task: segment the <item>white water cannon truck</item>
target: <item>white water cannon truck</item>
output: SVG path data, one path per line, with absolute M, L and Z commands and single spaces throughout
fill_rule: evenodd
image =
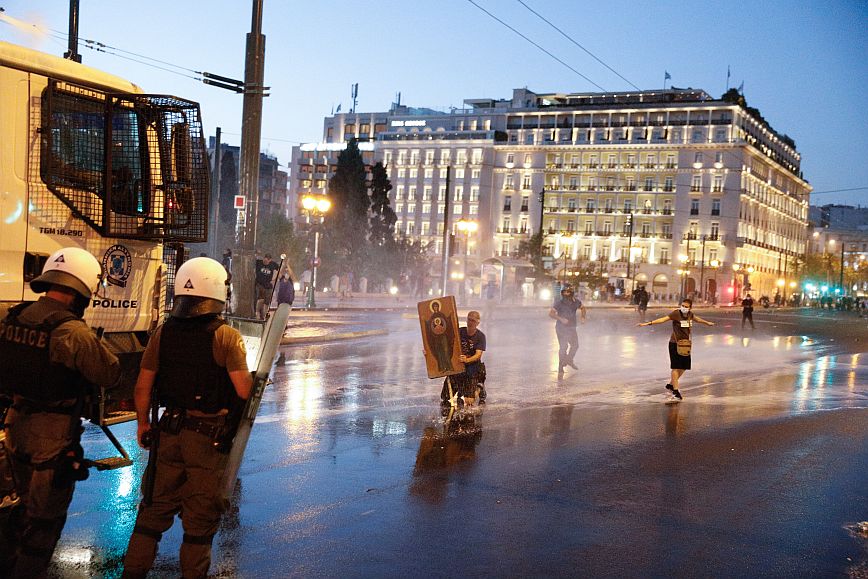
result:
M 125 374 L 122 385 L 92 394 L 86 417 L 102 428 L 121 455 L 92 462 L 98 469 L 115 468 L 132 463 L 107 426 L 135 419 L 132 392 L 148 332 L 157 326 L 170 302 L 175 269 L 183 262 L 184 244 L 208 240 L 209 164 L 198 103 L 172 96 L 144 94 L 137 85 L 87 66 L 0 41 L 0 318 L 15 303 L 37 300 L 28 283 L 40 273 L 47 257 L 60 247 L 77 246 L 89 251 L 103 263 L 105 279 L 84 318 L 88 324 L 99 331 L 121 359 Z

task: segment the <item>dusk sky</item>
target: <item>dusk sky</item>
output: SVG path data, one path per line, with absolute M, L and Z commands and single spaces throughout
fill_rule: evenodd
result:
M 758 108 L 774 129 L 793 138 L 802 157 L 802 171 L 815 190 L 811 204 L 842 203 L 868 205 L 868 125 L 863 116 L 868 102 L 868 4 L 865 0 L 796 2 L 780 0 L 732 4 L 634 0 L 593 3 L 564 0 L 373 0 L 366 2 L 346 0 L 265 0 L 263 32 L 266 36 L 265 85 L 272 87 L 264 105 L 262 147 L 288 165 L 292 144 L 322 139 L 322 119 L 340 104 L 344 112 L 350 108 L 350 85 L 359 83 L 358 112 L 387 110 L 400 90 L 404 105 L 442 109 L 462 106 L 464 98 L 511 98 L 513 88 L 524 87 L 540 92 L 584 92 L 601 90 L 491 17 L 481 7 L 522 33 L 607 91 L 662 88 L 666 70 L 674 87 L 700 88 L 717 98 L 724 92 L 730 68 L 729 87 L 742 85 L 748 104 Z M 200 102 L 207 133 L 221 126 L 225 143 L 240 144 L 242 96 L 134 61 L 144 61 L 197 78 L 189 69 L 243 79 L 245 42 L 251 20 L 251 0 L 152 0 L 142 3 L 81 0 L 80 38 L 103 43 L 122 56 L 81 48 L 83 63 L 126 77 L 148 92 L 173 94 Z M 60 55 L 65 51 L 69 9 L 66 0 L 2 0 L 0 39 Z M 529 6 L 618 73 L 612 72 L 532 12 Z M 9 23 L 9 17 L 23 21 L 25 32 Z M 143 56 L 184 67 L 180 69 L 144 59 Z M 34 34 L 32 24 L 49 34 Z

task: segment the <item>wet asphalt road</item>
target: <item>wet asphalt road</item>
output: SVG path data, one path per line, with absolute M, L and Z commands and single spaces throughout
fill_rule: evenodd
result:
M 557 381 L 556 339 L 545 308 L 484 311 L 481 329 L 488 335 L 488 405 L 444 418 L 438 405 L 440 382 L 426 379 L 417 319 L 395 312 L 297 314 L 296 328 L 329 326 L 337 321 L 349 329 L 386 328 L 389 334 L 364 339 L 285 348 L 286 360 L 266 393 L 241 472 L 235 501 L 216 540 L 212 573 L 219 577 L 692 576 L 868 576 L 868 542 L 848 526 L 868 519 L 868 353 L 868 323 L 852 315 L 810 311 L 756 312 L 757 330 L 741 330 L 738 311 L 699 312 L 718 326 L 695 329 L 693 368 L 682 380 L 685 402 L 672 406 L 663 403 L 668 370 L 666 325 L 637 329 L 635 312 L 593 309 L 580 334 L 579 369 Z M 137 456 L 134 468 L 95 474 L 79 485 L 56 557 L 61 577 L 116 576 L 134 518 L 144 456 Z M 163 539 L 154 576 L 177 576 L 181 529 L 178 523 Z M 99 432 L 88 430 L 84 448 L 95 457 L 105 448 Z M 128 448 L 134 447 L 131 424 L 114 429 Z M 650 310 L 649 319 L 667 311 Z

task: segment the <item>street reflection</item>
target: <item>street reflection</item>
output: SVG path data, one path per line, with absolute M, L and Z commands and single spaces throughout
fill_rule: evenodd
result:
M 664 431 L 667 438 L 675 438 L 683 432 L 683 427 L 682 422 L 679 416 L 680 407 L 680 403 L 673 403 L 667 405 L 664 416 Z
M 420 444 L 413 473 L 414 479 L 410 486 L 410 494 L 436 504 L 442 503 L 447 497 L 448 493 L 449 474 L 456 468 L 469 468 L 476 457 L 476 449 L 482 437 L 481 408 L 475 408 L 459 410 L 453 407 L 442 408 L 443 418 L 442 426 L 425 428 Z

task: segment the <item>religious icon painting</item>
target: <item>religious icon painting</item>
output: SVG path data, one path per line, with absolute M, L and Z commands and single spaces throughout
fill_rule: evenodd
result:
M 432 379 L 462 373 L 465 365 L 460 361 L 461 350 L 458 329 L 457 311 L 454 296 L 445 296 L 417 303 L 417 307 L 421 327 L 428 377 Z

